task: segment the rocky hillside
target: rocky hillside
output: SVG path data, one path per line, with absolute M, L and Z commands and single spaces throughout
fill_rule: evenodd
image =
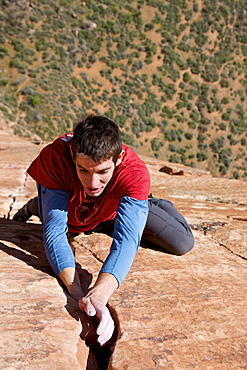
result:
M 197 0 L 193 1 L 183 0 L 141 0 L 103 1 L 89 0 L 84 2 L 77 0 L 0 0 L 0 53 L 1 75 L 0 108 L 15 133 L 35 141 L 47 141 L 71 129 L 83 114 L 90 112 L 104 114 L 114 119 L 121 127 L 125 142 L 142 154 L 207 170 L 214 175 L 245 179 L 247 175 L 246 148 L 247 144 L 246 91 L 247 59 L 247 2 L 235 0 Z

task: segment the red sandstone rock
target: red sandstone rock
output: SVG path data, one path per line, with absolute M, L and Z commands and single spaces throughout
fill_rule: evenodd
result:
M 166 173 L 170 175 L 189 176 L 193 175 L 196 176 L 211 177 L 211 175 L 209 171 L 208 171 L 197 169 L 179 164 L 174 164 L 170 163 L 165 165 L 164 165 L 158 170 L 161 172 L 162 172 Z
M 181 175 L 179 176 L 183 175 L 183 177 L 186 173 L 186 172 L 180 169 L 174 168 L 170 166 L 164 166 L 158 171 L 163 172 L 164 172 L 170 175 Z
M 209 171 L 207 171 L 197 168 L 186 166 L 182 164 L 166 162 L 161 160 L 156 159 L 144 156 L 141 156 L 142 159 L 146 164 L 149 169 L 149 170 L 152 175 L 153 169 L 157 174 L 157 170 L 163 173 L 170 175 L 189 176 L 194 175 L 192 176 L 207 177 L 212 177 Z
M 119 335 L 108 368 L 117 370 L 150 369 L 239 369 L 247 367 L 246 352 L 246 319 L 247 273 L 246 265 L 247 249 L 246 216 L 247 212 L 247 183 L 243 181 L 196 176 L 170 176 L 159 171 L 163 162 L 150 158 L 147 162 L 151 174 L 153 195 L 170 199 L 185 216 L 193 228 L 197 246 L 188 254 L 178 257 L 147 249 L 140 248 L 130 272 L 120 288 L 115 293 L 109 302 L 119 330 Z M 25 177 L 25 168 L 36 155 L 39 148 L 31 143 L 26 144 L 29 149 L 22 155 L 24 140 L 19 145 L 14 137 L 15 144 L 11 144 L 12 138 L 8 138 L 9 152 L 0 151 L 1 181 L 0 235 L 1 275 L 0 295 L 1 329 L 0 369 L 78 369 L 97 370 L 98 366 L 95 357 L 80 337 L 81 332 L 85 333 L 87 326 L 86 318 L 66 295 L 51 272 L 42 248 L 41 226 L 37 221 L 23 224 L 4 219 L 10 216 L 31 196 L 35 195 L 35 185 L 31 179 Z M 73 242 L 81 278 L 86 287 L 91 284 L 107 255 L 111 241 L 107 236 L 95 234 L 90 236 L 79 235 Z

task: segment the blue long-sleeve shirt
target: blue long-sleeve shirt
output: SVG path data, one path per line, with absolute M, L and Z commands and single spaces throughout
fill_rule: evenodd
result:
M 146 223 L 148 212 L 148 200 L 139 200 L 127 196 L 120 199 L 115 220 L 113 239 L 109 254 L 102 267 L 100 273 L 109 273 L 114 275 L 120 285 L 127 274 L 132 264 L 141 239 L 142 233 Z M 62 270 L 68 267 L 76 267 L 74 256 L 67 238 L 68 202 L 69 196 L 64 190 L 50 190 L 38 184 L 39 202 L 40 212 L 43 225 L 44 244 L 48 260 L 54 271 L 58 276 Z

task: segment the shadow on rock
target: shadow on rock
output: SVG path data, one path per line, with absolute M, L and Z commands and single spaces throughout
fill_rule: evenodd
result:
M 1 240 L 0 245 L 0 249 L 4 252 L 24 262 L 35 269 L 48 274 L 53 277 L 57 278 L 47 260 L 43 245 L 42 224 L 22 223 L 0 218 L 0 234 Z M 119 331 L 119 324 L 116 312 L 112 307 L 108 306 L 115 323 L 115 331 L 110 341 L 105 346 L 101 347 L 97 341 L 96 329 L 98 324 L 96 317 L 89 317 L 86 313 L 82 312 L 73 298 L 69 296 L 61 282 L 57 279 L 59 284 L 61 285 L 67 298 L 67 303 L 65 307 L 69 314 L 75 319 L 81 323 L 82 327 L 82 331 L 80 337 L 89 348 L 89 352 L 87 362 L 87 370 L 106 370 L 115 346 Z M 87 292 L 92 280 L 92 275 L 87 270 L 83 269 L 77 263 L 77 268 L 84 293 Z
M 56 276 L 55 275 L 47 260 L 44 248 L 43 249 L 42 224 L 23 223 L 17 222 L 10 220 L 0 218 L 0 235 L 1 239 L 0 248 L 6 253 L 15 257 L 24 262 L 35 269 L 46 273 L 52 276 Z M 4 241 L 8 242 L 5 245 Z
M 89 317 L 85 312 L 81 311 L 74 299 L 67 294 L 67 303 L 65 307 L 66 309 L 72 317 L 81 323 L 82 327 L 82 331 L 80 337 L 85 343 L 89 349 L 89 353 L 87 363 L 87 370 L 107 370 L 110 360 L 112 354 L 114 350 L 115 345 L 118 338 L 119 330 L 119 322 L 115 311 L 109 304 L 108 307 L 114 320 L 115 324 L 115 329 L 112 337 L 106 345 L 102 347 L 99 344 L 97 340 L 98 336 L 97 337 L 96 330 L 98 325 L 98 321 L 96 317 Z M 92 275 L 87 271 L 80 268 L 82 267 L 77 263 L 77 268 L 79 275 L 82 287 L 86 294 L 92 281 Z

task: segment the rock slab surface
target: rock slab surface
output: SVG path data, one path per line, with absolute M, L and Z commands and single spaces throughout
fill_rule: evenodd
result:
M 0 349 L 0 369 L 87 369 L 142 370 L 165 369 L 183 370 L 188 369 L 247 369 L 247 312 L 246 308 L 247 286 L 247 183 L 239 180 L 219 179 L 195 175 L 185 176 L 173 176 L 159 171 L 165 164 L 161 161 L 145 158 L 151 174 L 153 195 L 171 200 L 187 219 L 192 226 L 196 242 L 194 249 L 187 255 L 179 257 L 140 247 L 130 272 L 125 281 L 111 299 L 110 304 L 118 329 L 118 336 L 108 366 L 104 360 L 105 353 L 99 349 L 93 350 L 87 339 L 87 329 L 90 324 L 84 314 L 79 311 L 72 299 L 68 297 L 53 274 L 46 260 L 42 246 L 42 227 L 35 217 L 27 225 L 11 221 L 13 215 L 36 191 L 35 184 L 25 173 L 26 168 L 42 147 L 9 135 L 3 130 L 0 141 L 0 166 L 1 170 L 0 189 L 0 255 L 1 259 L 0 308 L 1 322 Z M 94 280 L 108 252 L 111 240 L 107 236 L 95 234 L 91 236 L 80 235 L 72 241 L 82 281 L 88 287 Z

